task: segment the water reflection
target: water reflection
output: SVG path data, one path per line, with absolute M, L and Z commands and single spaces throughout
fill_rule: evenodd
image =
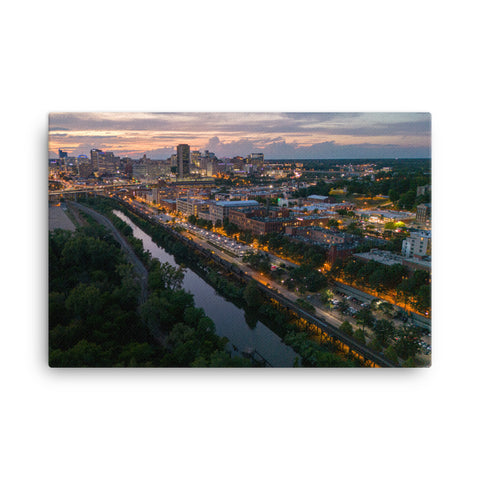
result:
M 196 306 L 204 309 L 205 313 L 212 319 L 216 326 L 217 334 L 228 338 L 233 346 L 240 350 L 249 349 L 255 349 L 275 367 L 291 367 L 297 355 L 291 348 L 281 342 L 279 337 L 256 318 L 255 312 L 246 312 L 221 296 L 204 280 L 197 274 L 186 267 L 183 288 L 194 296 Z M 126 216 L 122 212 L 114 210 L 114 213 L 131 227 L 135 237 L 142 240 L 144 249 L 150 252 L 152 256 L 162 262 L 167 262 L 174 266 L 178 266 L 173 256 L 157 245 L 152 241 L 151 237 L 138 227 Z

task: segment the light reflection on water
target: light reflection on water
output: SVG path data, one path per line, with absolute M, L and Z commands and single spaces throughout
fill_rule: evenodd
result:
M 194 296 L 195 306 L 202 308 L 215 324 L 217 334 L 228 338 L 232 344 L 241 350 L 249 348 L 255 349 L 275 367 L 291 367 L 297 354 L 289 347 L 281 342 L 280 338 L 263 324 L 257 321 L 252 328 L 247 324 L 245 312 L 221 296 L 204 280 L 190 269 L 186 267 L 183 288 Z M 122 212 L 114 210 L 114 213 L 132 228 L 134 237 L 142 240 L 144 249 L 150 252 L 153 258 L 157 258 L 161 262 L 167 262 L 174 266 L 178 266 L 173 256 L 157 245 L 152 241 L 151 237 L 138 227 L 126 216 Z

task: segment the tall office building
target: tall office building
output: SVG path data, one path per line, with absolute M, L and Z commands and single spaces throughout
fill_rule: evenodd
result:
M 115 172 L 117 168 L 117 159 L 113 152 L 101 152 L 98 157 L 98 171 L 103 174 L 106 173 L 111 174 Z
M 190 162 L 190 149 L 189 145 L 185 144 L 181 144 L 177 146 L 177 177 L 183 178 L 189 175 L 190 169 L 189 170 Z
M 99 167 L 99 157 L 105 153 L 101 150 L 97 149 L 92 149 L 90 152 L 91 163 L 93 170 L 94 171 L 98 171 Z
M 64 151 L 63 152 L 60 148 L 58 151 L 59 157 L 60 162 L 58 163 L 63 164 L 66 162 L 68 157 L 68 152 Z
M 191 151 L 191 164 L 198 168 L 200 168 L 200 152 L 198 151 Z
M 249 155 L 248 154 L 247 160 L 248 158 L 248 163 L 256 166 L 257 167 L 262 167 L 264 163 L 264 154 L 262 153 L 253 153 Z

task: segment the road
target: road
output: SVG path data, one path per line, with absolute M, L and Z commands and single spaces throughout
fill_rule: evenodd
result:
M 261 288 L 270 293 L 272 297 L 287 305 L 290 304 L 290 308 L 299 312 L 310 323 L 317 326 L 325 332 L 351 348 L 359 354 L 381 366 L 390 367 L 395 366 L 382 355 L 377 354 L 347 335 L 340 331 L 338 327 L 344 321 L 337 318 L 330 312 L 317 307 L 314 314 L 310 314 L 296 304 L 298 296 L 284 287 L 256 272 L 242 262 L 241 258 L 232 256 L 201 238 L 197 237 L 194 233 L 184 230 L 181 235 L 197 244 L 203 249 L 211 252 L 224 261 L 230 264 L 236 264 L 246 275 L 256 280 L 261 284 Z M 152 215 L 149 215 L 152 220 L 162 223 Z M 173 230 L 171 225 L 164 225 L 167 229 Z M 174 233 L 179 236 L 179 231 Z
M 148 272 L 144 265 L 138 258 L 129 244 L 126 240 L 115 227 L 110 220 L 94 210 L 90 208 L 75 202 L 67 202 L 73 204 L 77 208 L 92 216 L 96 221 L 110 230 L 115 238 L 120 244 L 126 254 L 129 261 L 133 266 L 140 280 L 141 290 L 141 304 L 146 301 L 148 294 L 147 283 L 148 285 Z
M 246 274 L 263 285 L 267 286 L 276 291 L 294 303 L 300 297 L 293 292 L 290 291 L 280 283 L 275 282 L 261 274 L 250 268 L 248 265 L 244 264 L 241 258 L 232 256 L 212 245 L 202 238 L 193 234 L 192 232 L 184 232 L 185 236 L 194 241 L 205 249 L 208 249 L 224 260 L 237 265 Z M 337 328 L 343 323 L 344 319 L 338 314 L 337 315 L 326 309 L 314 306 L 316 315 L 320 316 Z

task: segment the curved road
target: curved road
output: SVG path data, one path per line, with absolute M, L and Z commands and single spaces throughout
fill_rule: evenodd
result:
M 148 295 L 147 290 L 148 272 L 144 265 L 138 258 L 129 244 L 112 223 L 109 219 L 96 211 L 90 208 L 75 202 L 67 202 L 72 204 L 77 208 L 92 216 L 98 223 L 109 229 L 115 238 L 120 244 L 122 248 L 125 252 L 129 261 L 133 266 L 140 280 L 141 292 L 140 303 L 144 303 L 146 300 Z

